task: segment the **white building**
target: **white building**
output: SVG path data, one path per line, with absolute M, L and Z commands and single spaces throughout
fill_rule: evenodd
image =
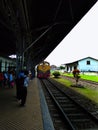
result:
M 69 72 L 73 71 L 73 70 L 76 65 L 78 69 L 82 72 L 98 72 L 98 59 L 96 59 L 91 57 L 88 57 L 81 59 L 74 62 L 68 63 L 63 65 L 65 65 L 65 71 Z

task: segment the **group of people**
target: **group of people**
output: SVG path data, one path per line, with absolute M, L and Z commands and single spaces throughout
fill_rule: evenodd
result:
M 24 106 L 26 102 L 27 92 L 27 88 L 29 84 L 29 80 L 31 79 L 31 75 L 30 75 L 29 71 L 25 70 L 21 70 L 17 76 L 16 75 L 14 71 L 11 70 L 7 72 L 3 71 L 5 72 L 0 72 L 0 87 L 3 88 L 12 88 L 16 86 L 16 97 L 19 102 L 20 102 L 20 106 Z
M 17 75 L 15 82 L 16 80 L 16 97 L 19 102 L 20 102 L 20 106 L 25 106 L 27 94 L 27 88 L 29 84 L 30 77 L 29 76 L 29 72 L 27 70 L 23 71 L 23 70 L 19 72 L 18 77 Z
M 4 72 L 0 72 L 0 87 L 5 88 L 3 87 L 13 88 L 15 81 L 14 83 L 15 75 L 13 71 L 7 71 L 9 72 L 2 71 Z

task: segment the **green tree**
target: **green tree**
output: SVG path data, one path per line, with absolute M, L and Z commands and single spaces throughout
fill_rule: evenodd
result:
M 65 69 L 65 67 L 61 66 L 60 67 L 61 70 Z

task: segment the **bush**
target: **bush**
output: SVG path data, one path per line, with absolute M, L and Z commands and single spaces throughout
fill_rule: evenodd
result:
M 56 72 L 53 72 L 54 77 L 56 78 L 60 76 L 60 72 L 58 71 L 54 71 Z

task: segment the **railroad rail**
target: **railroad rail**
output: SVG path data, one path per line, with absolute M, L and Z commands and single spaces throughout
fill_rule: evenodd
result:
M 92 115 L 93 114 L 89 112 L 83 107 L 72 98 L 68 95 L 64 91 L 57 87 L 56 82 L 55 84 L 49 80 L 43 79 L 41 81 L 40 79 L 42 86 L 43 90 L 45 94 L 46 99 L 49 109 L 53 122 L 54 126 L 56 130 L 87 130 L 97 130 L 98 128 L 98 119 Z

